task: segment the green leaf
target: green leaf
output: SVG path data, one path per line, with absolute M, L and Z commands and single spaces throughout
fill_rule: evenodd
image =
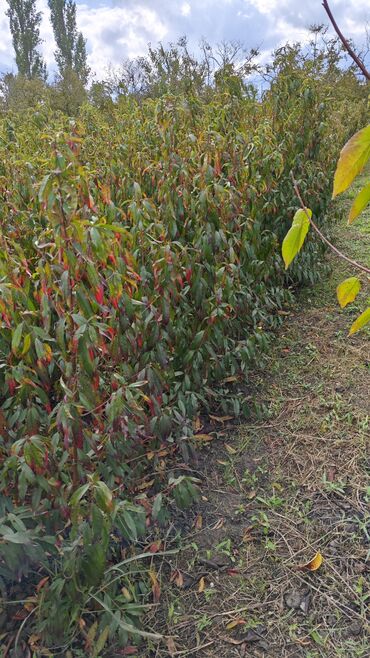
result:
M 282 247 L 282 254 L 286 270 L 297 254 L 301 249 L 305 240 L 310 224 L 308 216 L 312 218 L 312 211 L 309 209 L 304 210 L 300 209 L 295 213 L 291 227 L 284 239 Z
M 86 483 L 80 487 L 75 491 L 71 497 L 70 502 L 71 507 L 75 507 L 80 501 L 84 496 L 88 490 L 90 486 L 90 483 Z
M 103 649 L 107 641 L 109 634 L 110 628 L 108 624 L 103 630 L 100 635 L 97 641 L 93 651 L 93 658 L 97 658 Z
M 2 535 L 2 540 L 18 544 L 22 544 L 26 545 L 31 543 L 31 540 L 29 535 L 25 532 L 15 532 L 15 533 L 9 529 L 9 532 Z
M 335 173 L 333 191 L 333 198 L 347 189 L 354 179 L 361 171 L 370 157 L 370 125 L 355 133 L 342 149 Z
M 129 231 L 120 225 L 114 224 L 95 224 L 94 227 L 103 230 L 108 230 L 113 232 L 122 234 L 127 236 L 131 236 L 130 235 Z
M 92 544 L 86 547 L 86 552 L 81 563 L 81 577 L 86 584 L 90 586 L 95 586 L 99 584 L 103 576 L 106 563 L 106 553 L 101 544 Z
M 352 335 L 361 329 L 370 322 L 370 307 L 369 307 L 358 317 L 352 325 L 349 332 L 349 335 Z
M 41 203 L 46 199 L 47 195 L 50 185 L 51 180 L 50 179 L 50 174 L 47 174 L 43 179 L 40 186 L 38 196 L 40 204 Z
M 162 495 L 161 493 L 156 496 L 152 509 L 152 513 L 153 519 L 157 519 L 159 514 L 162 507 Z
M 22 352 L 22 356 L 25 356 L 28 352 L 31 346 L 31 340 L 32 336 L 30 333 L 25 336 L 23 346 Z
M 126 623 L 119 619 L 119 625 L 121 629 L 131 634 L 138 635 L 142 637 L 150 639 L 159 640 L 163 639 L 163 636 L 158 634 L 145 631 L 141 630 L 130 624 Z M 110 608 L 106 605 L 104 601 L 93 594 L 91 594 L 91 598 L 98 602 L 103 609 L 112 616 L 114 616 L 114 614 Z
M 348 304 L 354 301 L 358 294 L 361 288 L 361 284 L 360 280 L 356 277 L 350 277 L 345 280 L 338 285 L 336 290 L 337 294 L 337 298 L 341 308 L 345 308 Z
M 350 210 L 349 217 L 349 223 L 351 224 L 366 207 L 370 201 L 370 182 L 362 189 L 356 197 L 354 201 Z
M 113 495 L 111 491 L 107 485 L 103 481 L 99 481 L 95 483 L 95 495 L 97 504 L 103 511 L 107 512 L 111 512 L 113 508 Z
M 79 340 L 78 345 L 78 353 L 81 365 L 84 370 L 88 375 L 92 375 L 95 370 L 95 366 L 94 362 L 91 358 L 87 345 L 85 336 L 81 336 Z
M 41 341 L 37 338 L 35 340 L 35 349 L 38 359 L 42 359 L 45 355 L 45 353 L 43 345 Z
M 13 353 L 16 354 L 21 340 L 23 328 L 24 323 L 22 321 L 16 328 L 13 333 L 12 337 L 11 348 Z

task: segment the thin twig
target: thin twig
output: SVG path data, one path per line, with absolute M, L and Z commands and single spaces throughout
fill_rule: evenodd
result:
M 322 241 L 339 257 L 343 260 L 347 262 L 357 269 L 370 275 L 370 268 L 367 267 L 350 258 L 343 253 L 336 247 L 325 237 L 316 224 L 309 215 L 307 208 L 304 203 L 299 189 L 297 181 L 295 180 L 293 172 L 291 172 L 291 176 L 293 183 L 295 192 L 297 197 L 304 212 L 312 227 L 319 236 Z
M 199 645 L 190 649 L 180 651 L 176 651 L 171 655 L 176 656 L 185 656 L 190 654 L 194 654 L 196 651 L 197 653 L 201 650 L 205 648 L 210 646 L 215 643 L 215 639 L 202 645 Z
M 364 64 L 356 54 L 350 45 L 348 41 L 344 36 L 341 31 L 332 13 L 327 0 L 323 0 L 322 4 L 331 22 L 334 29 L 342 42 L 345 49 L 361 71 L 367 80 L 370 81 L 370 72 L 366 68 Z

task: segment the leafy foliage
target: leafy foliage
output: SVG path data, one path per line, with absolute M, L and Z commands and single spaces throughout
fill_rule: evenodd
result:
M 40 34 L 41 12 L 36 10 L 36 4 L 35 0 L 7 0 L 8 8 L 6 13 L 9 19 L 13 45 L 15 51 L 17 67 L 20 75 L 29 79 L 46 77 L 46 68 L 38 49 L 41 43 Z
M 57 46 L 55 57 L 61 77 L 63 78 L 73 71 L 84 86 L 88 82 L 89 70 L 87 63 L 86 41 L 81 32 L 78 32 L 76 18 L 76 3 L 71 0 L 48 0 L 48 4 L 51 12 L 51 21 L 53 28 L 54 35 Z
M 362 118 L 362 91 L 352 76 L 349 83 L 359 92 L 352 102 L 347 99 L 348 76 L 338 73 L 339 100 L 328 114 L 327 103 L 332 91 L 325 72 L 320 76 L 298 52 L 279 53 L 273 83 L 262 100 L 236 81 L 231 70 L 208 95 L 170 95 L 137 101 L 131 95 L 106 104 L 104 111 L 86 103 L 75 121 L 49 109 L 46 102 L 26 112 L 7 112 L 0 120 L 0 360 L 1 426 L 0 449 L 1 539 L 0 547 L 1 585 L 9 601 L 15 601 L 17 581 L 21 578 L 19 633 L 37 631 L 43 647 L 82 646 L 87 655 L 97 655 L 109 640 L 121 645 L 146 634 L 139 622 L 149 596 L 157 601 L 161 591 L 152 570 L 149 583 L 138 566 L 133 576 L 126 565 L 139 562 L 138 549 L 145 549 L 143 561 L 161 549 L 161 526 L 175 504 L 186 509 L 199 495 L 197 479 L 176 468 L 176 460 L 189 460 L 194 420 L 202 408 L 236 416 L 249 413 L 250 403 L 242 390 L 231 394 L 228 379 L 247 378 L 281 321 L 281 311 L 292 299 L 291 286 L 316 280 L 320 241 L 310 241 L 287 277 L 280 254 L 280 243 L 287 228 L 285 209 L 295 205 L 289 170 L 304 174 L 303 192 L 310 195 L 315 213 L 324 213 L 330 196 L 329 181 L 337 140 L 346 138 Z M 166 456 L 172 458 L 172 470 L 166 468 Z
M 335 173 L 333 191 L 333 198 L 348 188 L 359 173 L 361 173 L 370 158 L 370 125 L 354 134 L 342 149 Z M 292 226 L 284 239 L 282 247 L 282 254 L 287 268 L 302 248 L 311 223 L 312 211 L 307 208 L 300 208 L 294 217 Z M 350 277 L 343 281 L 337 288 L 337 297 L 342 309 L 355 300 L 361 288 L 361 281 L 356 277 Z M 364 187 L 356 197 L 350 210 L 348 223 L 352 223 L 365 208 L 370 200 L 369 184 L 367 182 Z M 366 326 L 370 321 L 369 309 L 366 309 L 351 326 L 349 334 L 350 336 Z M 355 266 L 359 265 L 360 269 L 367 270 L 360 265 L 352 262 Z

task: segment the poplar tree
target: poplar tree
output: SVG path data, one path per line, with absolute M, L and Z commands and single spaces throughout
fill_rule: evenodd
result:
M 19 74 L 29 79 L 40 78 L 46 79 L 46 67 L 42 57 L 38 49 L 42 41 L 40 38 L 40 25 L 42 17 L 42 13 L 36 10 L 36 0 L 7 0 L 8 8 L 6 13 L 9 18 L 10 28 L 15 55 L 16 62 Z
M 72 71 L 76 74 L 81 82 L 86 86 L 90 70 L 87 64 L 86 41 L 81 32 L 77 31 L 76 14 L 76 3 L 72 0 L 48 0 L 48 4 L 51 12 L 51 21 L 57 48 L 55 53 L 55 57 L 61 78 L 65 78 L 66 74 Z

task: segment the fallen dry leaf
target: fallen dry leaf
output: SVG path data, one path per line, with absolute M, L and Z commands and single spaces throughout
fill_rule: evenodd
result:
M 138 490 L 142 491 L 149 488 L 153 485 L 154 481 L 154 479 L 151 480 L 147 482 L 141 482 L 137 487 Z
M 201 514 L 198 514 L 195 521 L 194 525 L 195 529 L 200 530 L 202 529 L 203 523 L 203 519 Z
M 28 638 L 28 643 L 33 651 L 39 650 L 38 649 L 39 647 L 37 646 L 40 640 L 41 639 L 39 635 L 33 634 Z
M 191 437 L 195 440 L 204 441 L 211 441 L 215 438 L 214 437 L 208 434 L 196 434 Z
M 237 450 L 228 444 L 225 444 L 226 451 L 230 454 L 233 455 L 237 453 Z
M 172 583 L 174 583 L 178 586 L 176 587 L 182 588 L 184 583 L 184 581 L 182 573 L 177 569 L 171 574 L 170 581 Z
M 317 552 L 315 556 L 308 562 L 304 564 L 298 565 L 297 564 L 297 569 L 302 570 L 315 571 L 319 569 L 323 562 L 323 557 L 320 552 Z
M 205 587 L 205 578 L 203 577 L 199 580 L 198 589 L 198 593 L 202 593 L 204 591 Z
M 211 528 L 211 530 L 217 530 L 223 527 L 224 523 L 224 518 L 220 518 Z
M 246 528 L 245 529 L 243 535 L 242 541 L 244 542 L 248 542 L 253 541 L 253 537 L 252 534 L 251 534 L 254 528 L 254 526 L 250 526 Z
M 172 637 L 168 637 L 166 643 L 167 641 L 167 647 L 169 654 L 170 657 L 172 658 L 176 653 L 176 646 L 173 638 Z
M 233 416 L 221 416 L 209 415 L 209 418 L 219 423 L 223 423 L 229 420 L 233 420 Z
M 149 545 L 145 550 L 148 550 L 149 552 L 154 554 L 158 552 L 162 549 L 162 542 L 160 541 L 156 541 Z
M 241 573 L 240 572 L 239 570 L 235 568 L 232 568 L 227 570 L 227 574 L 230 576 L 237 576 Z
M 152 585 L 152 589 L 153 599 L 154 603 L 158 603 L 160 599 L 161 591 L 160 586 L 158 582 L 156 574 L 153 570 L 149 570 L 149 575 Z
M 226 630 L 231 630 L 236 627 L 236 626 L 245 624 L 247 622 L 243 619 L 239 618 L 228 623 L 226 627 L 228 629 Z

